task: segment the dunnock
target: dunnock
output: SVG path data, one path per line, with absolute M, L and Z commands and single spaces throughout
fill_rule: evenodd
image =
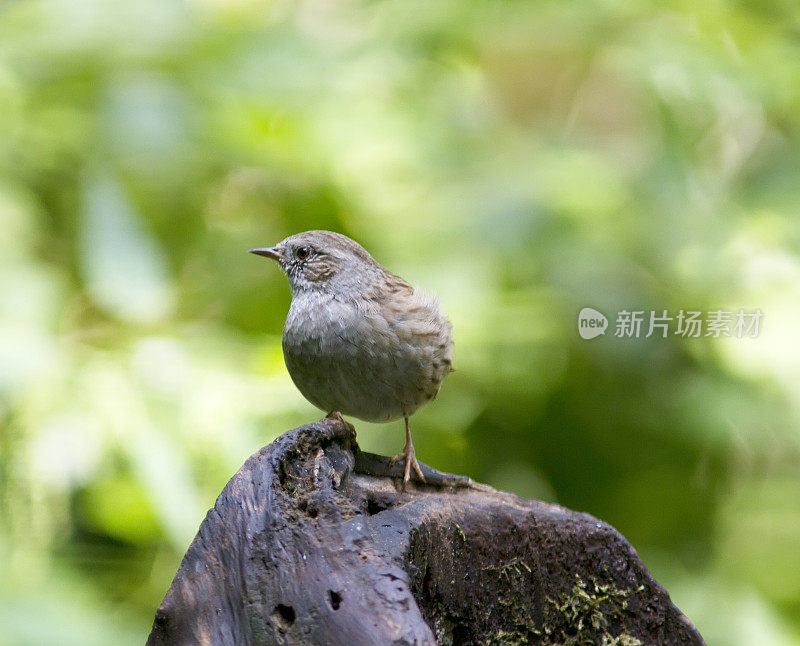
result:
M 368 421 L 385 422 L 404 417 L 406 433 L 406 446 L 391 462 L 405 459 L 404 484 L 408 482 L 412 466 L 421 481 L 425 480 L 415 456 L 409 425 L 409 416 L 436 396 L 444 379 L 450 373 L 453 350 L 452 326 L 434 297 L 416 291 L 400 277 L 387 271 L 361 246 L 344 235 L 327 231 L 309 231 L 288 237 L 274 247 L 251 249 L 252 253 L 272 258 L 278 262 L 290 281 L 292 300 L 283 332 L 283 347 L 285 362 L 292 379 L 306 399 L 332 416 L 338 412 Z

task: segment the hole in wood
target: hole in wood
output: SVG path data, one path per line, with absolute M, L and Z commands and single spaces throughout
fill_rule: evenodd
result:
M 275 613 L 279 618 L 286 626 L 290 626 L 294 623 L 296 616 L 293 607 L 282 604 L 278 604 L 275 609 Z
M 465 644 L 470 641 L 470 630 L 465 625 L 458 625 L 454 626 L 452 636 L 453 641 L 452 642 L 454 646 Z
M 161 627 L 165 627 L 169 622 L 169 615 L 166 610 L 162 608 L 158 608 L 155 617 L 155 624 Z
M 370 497 L 366 502 L 366 515 L 371 516 L 390 508 L 391 504 L 386 501 Z
M 329 589 L 329 600 L 332 610 L 338 610 L 341 604 L 342 600 L 342 595 L 338 592 Z

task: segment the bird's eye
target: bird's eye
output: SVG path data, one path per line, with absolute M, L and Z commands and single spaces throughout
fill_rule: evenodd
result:
M 297 249 L 295 253 L 296 257 L 301 260 L 307 259 L 311 253 L 311 247 L 305 246 Z

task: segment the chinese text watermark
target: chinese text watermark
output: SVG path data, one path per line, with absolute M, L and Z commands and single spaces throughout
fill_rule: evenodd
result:
M 741 309 L 737 311 L 720 309 L 707 311 L 691 310 L 680 310 L 673 312 L 666 310 L 624 310 L 617 312 L 614 329 L 614 336 L 620 338 L 649 338 L 654 336 L 664 338 L 673 335 L 688 338 L 710 337 L 715 338 L 727 337 L 740 338 L 758 338 L 763 312 L 759 309 L 748 311 Z M 609 321 L 602 313 L 593 308 L 585 307 L 578 314 L 578 332 L 583 339 L 590 339 L 605 334 Z

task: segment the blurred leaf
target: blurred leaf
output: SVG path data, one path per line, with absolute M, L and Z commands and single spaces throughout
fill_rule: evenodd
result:
M 720 527 L 721 534 L 716 556 L 721 569 L 743 583 L 753 585 L 767 599 L 800 609 L 800 577 L 787 574 L 800 572 L 800 552 L 797 548 L 800 543 L 800 478 L 772 478 L 743 484 L 722 509 Z
M 145 490 L 132 478 L 121 475 L 97 480 L 81 497 L 81 511 L 88 528 L 123 541 L 135 543 L 146 543 L 155 539 L 159 533 L 159 526 L 153 511 L 153 505 Z
M 82 215 L 80 246 L 81 269 L 89 292 L 100 307 L 121 319 L 139 323 L 151 323 L 162 319 L 171 312 L 173 299 L 165 257 L 157 243 L 140 224 L 131 204 L 116 181 L 105 175 L 89 179 L 85 188 L 85 203 Z

